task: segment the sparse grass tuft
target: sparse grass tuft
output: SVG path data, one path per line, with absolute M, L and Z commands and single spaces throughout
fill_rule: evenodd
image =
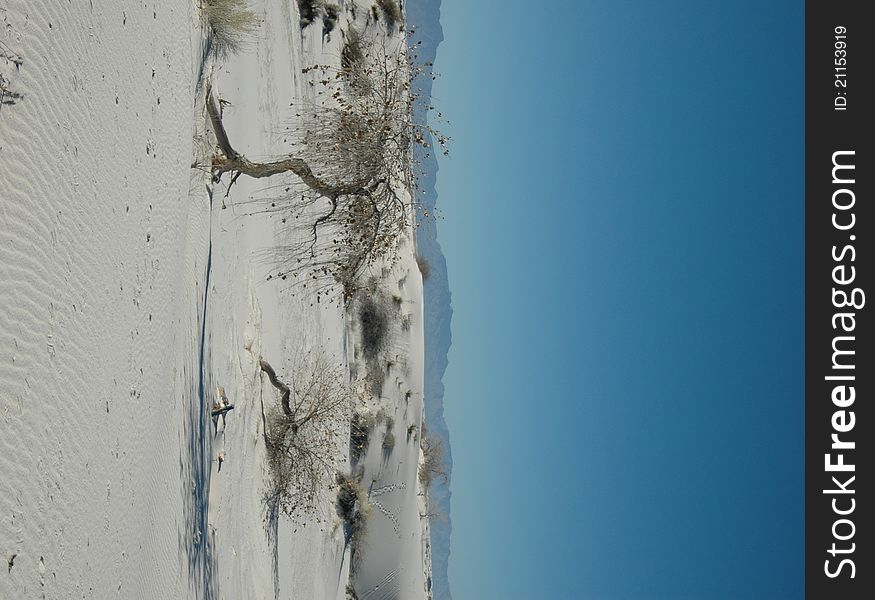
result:
M 259 23 L 258 18 L 248 7 L 246 0 L 205 0 L 203 6 L 213 39 L 213 44 L 216 54 L 223 57 L 238 52 L 242 47 L 248 37 L 252 35 L 257 28 Z

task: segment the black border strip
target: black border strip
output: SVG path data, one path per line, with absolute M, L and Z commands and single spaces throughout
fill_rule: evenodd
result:
M 872 409 L 875 372 L 872 350 L 875 339 L 869 302 L 874 302 L 872 240 L 875 235 L 873 180 L 873 128 L 867 124 L 875 119 L 871 80 L 875 74 L 875 23 L 865 18 L 866 1 L 809 0 L 806 4 L 806 432 L 806 599 L 875 599 L 875 536 L 872 532 L 873 495 L 863 490 L 875 490 L 871 465 L 875 435 Z M 839 306 L 846 300 L 860 306 Z M 826 455 L 834 466 L 829 471 L 826 464 Z

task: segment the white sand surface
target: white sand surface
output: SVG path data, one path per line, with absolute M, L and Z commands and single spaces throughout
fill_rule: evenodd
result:
M 355 373 L 363 372 L 353 311 L 339 302 L 319 302 L 268 276 L 274 264 L 269 251 L 291 234 L 263 204 L 284 177 L 257 180 L 241 177 L 230 190 L 190 164 L 207 159 L 211 151 L 200 77 L 210 78 L 226 105 L 223 119 L 236 148 L 254 160 L 284 154 L 283 127 L 295 126 L 295 104 L 307 96 L 302 66 L 339 63 L 341 31 L 352 18 L 346 1 L 334 34 L 323 37 L 320 25 L 301 30 L 295 2 L 284 0 L 252 1 L 264 21 L 240 54 L 226 61 L 204 60 L 205 36 L 196 0 L 0 0 L 1 41 L 22 57 L 21 66 L 0 65 L 20 97 L 0 110 L 0 547 L 9 567 L 0 576 L 0 598 L 345 598 L 351 561 L 334 503 L 337 489 L 326 487 L 314 512 L 288 516 L 264 502 L 270 481 L 265 461 L 263 408 L 278 397 L 257 362 L 264 357 L 281 374 L 291 373 L 308 352 L 322 352 Z M 390 343 L 381 356 L 387 370 L 383 392 L 367 407 L 392 416 L 397 443 L 390 453 L 380 447 L 386 428 L 376 431 L 363 463 L 373 509 L 364 558 L 352 583 L 361 598 L 426 598 L 429 576 L 425 499 L 417 483 L 418 435 L 406 436 L 409 425 L 422 425 L 422 282 L 414 261 L 412 231 L 400 246 L 400 261 L 373 267 L 380 289 L 400 299 L 397 317 L 406 316 L 408 326 L 393 325 Z M 235 407 L 215 429 L 208 416 L 220 385 Z M 345 440 L 333 458 L 339 471 L 350 469 Z M 371 5 L 359 1 L 359 19 Z M 339 424 L 349 434 L 348 413 Z
M 201 295 L 208 220 L 207 206 L 188 200 L 195 82 L 193 70 L 200 41 L 199 25 L 189 2 L 3 0 L 0 4 L 5 27 L 0 38 L 23 58 L 13 82 L 22 99 L 0 111 L 0 434 L 0 550 L 13 565 L 0 578 L 1 598 L 181 598 L 191 591 L 186 542 L 186 506 L 191 487 L 183 468 L 187 461 L 185 417 L 196 378 L 197 298 Z

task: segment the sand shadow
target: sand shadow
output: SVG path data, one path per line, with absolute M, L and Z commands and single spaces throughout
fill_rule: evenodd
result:
M 186 407 L 184 417 L 184 441 L 180 458 L 180 467 L 184 490 L 183 507 L 184 525 L 180 535 L 180 554 L 186 556 L 191 589 L 197 597 L 210 600 L 218 598 L 218 586 L 214 579 L 216 564 L 214 533 L 209 529 L 209 497 L 212 462 L 213 427 L 211 417 L 212 406 L 215 399 L 215 390 L 211 373 L 211 335 L 207 326 L 207 316 L 212 250 L 210 242 L 203 286 L 202 301 L 198 308 L 198 338 L 196 344 L 191 343 L 187 363 L 183 369 Z

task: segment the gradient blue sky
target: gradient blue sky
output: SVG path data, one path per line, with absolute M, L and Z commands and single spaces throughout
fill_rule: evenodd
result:
M 455 314 L 445 402 L 454 455 L 451 585 L 455 600 L 802 598 L 803 594 L 803 328 L 804 2 L 484 1 L 442 0 L 443 42 L 438 51 L 435 102 L 451 120 L 452 158 L 442 161 L 438 178 L 439 236 L 447 258 Z

